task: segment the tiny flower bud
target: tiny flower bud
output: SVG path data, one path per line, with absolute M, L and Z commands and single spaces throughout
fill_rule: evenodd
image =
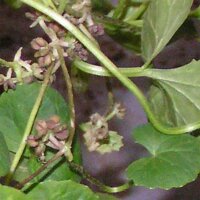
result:
M 36 124 L 35 128 L 38 133 L 38 137 L 39 135 L 40 137 L 46 134 L 48 130 L 46 121 L 42 120 L 38 120 L 36 123 Z
M 60 117 L 58 115 L 54 115 L 50 117 L 49 120 L 53 121 L 55 123 L 59 123 L 60 121 Z
M 31 45 L 33 49 L 38 50 L 42 48 L 43 47 L 47 46 L 48 45 L 47 41 L 40 37 L 36 38 L 31 41 Z
M 115 108 L 116 110 L 116 117 L 120 118 L 118 119 L 123 119 L 126 113 L 126 109 L 119 103 L 116 103 L 115 106 L 114 110 Z
M 95 36 L 100 36 L 104 35 L 105 31 L 104 33 L 104 27 L 100 24 L 95 24 L 91 26 L 89 26 L 89 30 L 92 35 Z
M 48 55 L 38 58 L 38 63 L 40 67 L 46 67 L 50 65 L 52 61 L 52 59 L 51 55 L 47 54 Z
M 35 148 L 35 153 L 37 156 L 41 156 L 43 154 L 45 150 L 45 146 L 44 145 L 40 145 Z
M 50 119 L 48 120 L 47 121 L 47 125 L 48 129 L 54 130 L 52 129 L 54 129 L 61 126 L 60 122 L 59 121 L 55 121 Z M 58 128 L 58 129 L 59 129 L 60 128 Z
M 56 132 L 55 135 L 56 138 L 60 140 L 66 140 L 68 136 L 68 131 L 66 129 L 59 132 Z
M 37 147 L 39 143 L 36 141 L 35 137 L 31 135 L 32 136 L 29 136 L 27 140 L 27 144 L 31 147 Z

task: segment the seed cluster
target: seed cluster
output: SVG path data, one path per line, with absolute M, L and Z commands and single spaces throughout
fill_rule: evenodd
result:
M 46 120 L 38 120 L 35 125 L 36 134 L 34 135 L 30 135 L 28 138 L 27 143 L 30 147 L 34 148 L 35 153 L 39 158 L 42 162 L 45 162 L 45 152 L 47 147 L 49 147 L 56 150 L 62 150 L 64 147 L 64 145 L 68 137 L 68 132 L 67 127 L 66 125 L 61 123 L 59 116 L 55 115 L 53 116 Z

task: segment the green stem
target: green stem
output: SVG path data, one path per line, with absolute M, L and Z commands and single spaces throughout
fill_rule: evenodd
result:
M 64 152 L 61 150 L 58 152 L 50 159 L 38 169 L 32 174 L 28 177 L 23 180 L 19 183 L 18 182 L 17 186 L 14 188 L 21 189 L 28 183 L 36 177 L 41 173 L 49 166 L 54 162 L 60 158 L 62 155 L 63 157 Z
M 133 186 L 133 182 L 131 181 L 120 186 L 115 187 L 111 187 L 104 184 L 90 175 L 87 171 L 85 171 L 83 167 L 73 162 L 68 162 L 67 160 L 69 167 L 70 165 L 70 168 L 80 174 L 83 178 L 87 179 L 90 183 L 98 187 L 101 191 L 109 193 L 117 193 L 122 192 L 128 189 Z
M 73 63 L 73 65 L 82 71 L 89 74 L 100 76 L 113 77 L 113 74 L 111 73 L 106 69 L 100 66 L 89 64 L 83 61 L 79 60 L 75 60 Z M 121 72 L 124 76 L 129 77 L 138 77 L 143 76 L 144 73 L 147 69 L 144 70 L 143 68 L 139 67 L 131 67 L 129 68 L 118 68 L 119 72 Z
M 63 72 L 64 79 L 67 87 L 68 97 L 70 113 L 70 124 L 69 137 L 67 143 L 68 147 L 71 147 L 75 133 L 75 109 L 74 100 L 73 89 L 70 76 L 66 65 L 65 62 L 62 51 L 63 50 L 59 47 L 57 47 L 58 55 L 59 55 L 59 59 L 61 63 L 61 67 Z
M 27 143 L 26 144 L 27 139 L 31 132 L 34 122 L 40 106 L 42 102 L 45 92 L 48 86 L 49 81 L 53 67 L 53 66 L 54 65 L 50 66 L 45 76 L 44 82 L 42 84 L 37 98 L 30 114 L 22 139 L 17 152 L 16 153 L 10 168 L 10 170 L 7 181 L 9 183 L 13 175 L 20 160 L 25 148 Z
M 35 1 L 31 0 L 20 0 L 24 3 L 32 7 L 53 19 L 58 23 L 69 31 L 95 56 L 117 79 L 122 82 L 124 86 L 128 88 L 136 97 L 140 103 L 154 127 L 162 133 L 169 134 L 182 134 L 188 132 L 190 132 L 199 128 L 200 128 L 200 123 L 199 121 L 195 123 L 189 124 L 184 126 L 176 127 L 169 127 L 164 125 L 155 117 L 153 112 L 150 107 L 145 97 L 136 85 L 129 79 L 120 72 L 117 67 L 113 64 L 111 60 L 105 56 L 97 46 L 86 36 L 75 26 L 69 21 L 57 13 L 41 4 Z
M 119 19 L 123 16 L 124 12 L 124 11 L 127 7 L 127 0 L 119 0 L 116 8 L 115 9 L 113 14 L 113 18 L 118 19 Z
M 140 5 L 138 9 L 137 9 L 133 15 L 130 16 L 132 17 L 125 19 L 125 22 L 129 23 L 130 20 L 130 22 L 136 20 L 144 13 L 147 8 L 149 3 L 144 3 Z

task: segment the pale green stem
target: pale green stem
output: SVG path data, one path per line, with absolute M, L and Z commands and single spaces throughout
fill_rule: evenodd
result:
M 70 32 L 89 50 L 114 76 L 123 83 L 124 87 L 125 86 L 135 95 L 145 111 L 150 121 L 156 129 L 163 133 L 170 134 L 181 134 L 195 130 L 200 128 L 200 121 L 183 126 L 177 127 L 169 127 L 162 124 L 154 115 L 145 97 L 135 84 L 129 79 L 120 72 L 117 67 L 113 64 L 111 60 L 105 56 L 101 50 L 97 48 L 97 46 L 86 36 L 75 26 L 68 20 L 52 10 L 35 1 L 31 0 L 20 0 L 24 3 L 32 7 L 53 19 L 65 28 Z
M 75 109 L 74 100 L 73 89 L 70 76 L 66 65 L 65 62 L 62 51 L 63 50 L 59 47 L 57 47 L 58 55 L 59 55 L 59 59 L 61 63 L 61 67 L 63 72 L 64 79 L 67 87 L 68 97 L 70 113 L 70 124 L 69 137 L 67 143 L 68 147 L 70 148 L 72 144 L 75 133 Z
M 20 160 L 25 148 L 27 143 L 27 139 L 31 132 L 34 122 L 40 106 L 42 102 L 45 92 L 48 86 L 49 81 L 53 67 L 53 66 L 54 65 L 50 66 L 45 76 L 45 78 L 42 84 L 38 95 L 34 105 L 31 112 L 24 132 L 23 137 L 20 144 L 17 152 L 16 153 L 10 168 L 10 171 L 8 177 L 8 182 L 7 180 L 8 184 L 13 175 Z
M 111 77 L 114 75 L 107 70 L 107 69 L 100 66 L 89 64 L 83 61 L 79 60 L 75 60 L 72 64 L 80 70 L 86 73 L 99 76 Z M 140 67 L 122 67 L 117 69 L 125 76 L 128 77 L 137 77 L 144 76 L 146 71 L 149 69 L 144 69 Z
M 116 110 L 114 109 L 105 117 L 106 121 L 107 121 L 111 120 L 116 114 Z
M 144 3 L 140 5 L 138 9 L 137 9 L 135 13 L 133 13 L 133 15 L 130 16 L 132 17 L 125 19 L 125 22 L 129 23 L 127 22 L 130 21 L 128 20 L 133 21 L 139 18 L 144 12 L 147 8 L 148 7 L 148 3 Z

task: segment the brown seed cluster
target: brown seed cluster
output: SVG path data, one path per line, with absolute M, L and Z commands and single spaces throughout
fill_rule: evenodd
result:
M 34 148 L 35 153 L 39 158 L 43 163 L 45 160 L 45 152 L 47 147 L 49 147 L 58 150 L 62 150 L 64 147 L 65 142 L 68 137 L 68 131 L 66 125 L 61 124 L 60 117 L 56 115 L 53 116 L 46 120 L 38 120 L 35 125 L 36 135 L 30 135 L 28 138 L 27 143 L 30 147 Z

